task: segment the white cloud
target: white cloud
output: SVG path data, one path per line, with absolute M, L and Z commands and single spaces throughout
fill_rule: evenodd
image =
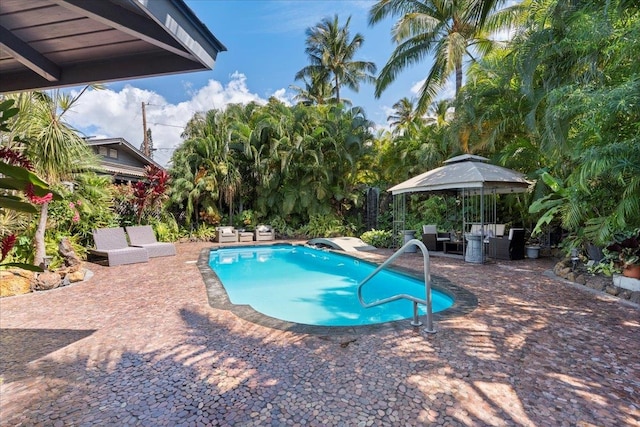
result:
M 293 95 L 287 92 L 286 88 L 282 88 L 277 90 L 270 96 L 272 96 L 277 99 L 281 102 L 288 106 L 292 106 L 292 101 Z
M 455 98 L 455 75 L 452 75 L 447 81 L 443 88 L 441 88 L 435 100 L 447 99 L 451 99 Z M 411 94 L 417 98 L 426 80 L 427 79 L 422 79 L 413 85 L 410 90 Z
M 189 119 L 197 112 L 207 111 L 211 109 L 225 109 L 227 105 L 236 103 L 245 104 L 253 101 L 263 104 L 267 101 L 248 89 L 245 75 L 236 71 L 231 75 L 228 83 L 224 85 L 212 79 L 202 88 L 190 91 L 191 99 L 175 104 L 168 103 L 164 97 L 155 92 L 141 89 L 128 85 L 117 92 L 109 89 L 86 92 L 66 117 L 70 124 L 86 135 L 99 138 L 112 137 L 122 137 L 136 147 L 140 147 L 143 139 L 142 110 L 142 102 L 146 103 L 146 113 L 147 127 L 152 130 L 153 144 L 157 150 L 154 154 L 154 160 L 165 166 L 169 160 L 173 152 L 182 142 L 180 135 Z M 285 89 L 279 89 L 271 95 L 288 104 L 288 97 Z
M 427 79 L 422 79 L 414 84 L 410 89 L 411 94 L 417 97 L 421 90 L 426 80 Z

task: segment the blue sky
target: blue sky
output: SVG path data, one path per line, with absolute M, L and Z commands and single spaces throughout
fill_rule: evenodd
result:
M 262 102 L 273 96 L 290 103 L 295 93 L 289 86 L 303 84 L 294 80 L 295 73 L 308 64 L 305 50 L 306 29 L 319 23 L 323 18 L 338 15 L 342 26 L 351 15 L 350 31 L 352 36 L 359 31 L 364 37 L 365 41 L 356 59 L 371 61 L 381 70 L 394 49 L 391 37 L 392 18 L 373 27 L 368 25 L 368 12 L 375 2 L 371 0 L 299 0 L 291 1 L 269 0 L 186 0 L 187 4 L 216 37 L 227 47 L 228 51 L 219 53 L 214 70 L 109 83 L 106 90 L 85 94 L 69 118 L 71 124 L 88 136 L 105 137 L 123 137 L 137 147 L 142 139 L 141 101 L 150 104 L 146 109 L 148 125 L 152 130 L 155 148 L 159 148 L 153 157 L 162 164 L 166 164 L 172 152 L 181 142 L 179 136 L 183 126 L 195 112 L 216 108 L 222 109 L 229 103 L 257 101 Z M 362 84 L 359 93 L 345 91 L 344 96 L 365 109 L 368 118 L 381 127 L 385 125 L 393 104 L 403 97 L 413 97 L 431 65 L 427 61 L 400 74 L 396 82 L 387 88 L 379 100 L 374 97 L 372 85 Z

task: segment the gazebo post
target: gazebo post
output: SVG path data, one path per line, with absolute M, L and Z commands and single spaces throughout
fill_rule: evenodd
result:
M 484 244 L 485 232 L 484 203 L 484 185 L 482 185 L 480 195 L 480 224 L 481 222 L 480 229 L 481 236 L 480 243 L 480 247 L 481 263 L 484 264 L 485 262 L 485 255 Z

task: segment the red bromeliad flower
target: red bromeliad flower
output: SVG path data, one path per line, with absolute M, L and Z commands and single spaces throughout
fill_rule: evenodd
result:
M 35 204 L 41 205 L 49 202 L 53 199 L 53 195 L 51 192 L 44 196 L 37 196 L 35 193 L 33 184 L 29 183 L 25 188 L 25 193 L 30 201 Z
M 2 147 L 0 150 L 0 159 L 6 160 L 10 165 L 22 167 L 30 171 L 33 171 L 33 167 L 31 163 L 25 156 L 18 152 L 7 147 Z
M 2 239 L 1 250 L 1 257 L 0 261 L 4 260 L 8 254 L 13 248 L 16 242 L 16 237 L 15 233 L 10 235 L 6 236 Z

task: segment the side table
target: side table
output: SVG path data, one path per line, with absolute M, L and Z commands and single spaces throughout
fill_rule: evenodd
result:
M 239 232 L 239 242 L 252 242 L 253 240 L 253 233 L 251 232 Z

